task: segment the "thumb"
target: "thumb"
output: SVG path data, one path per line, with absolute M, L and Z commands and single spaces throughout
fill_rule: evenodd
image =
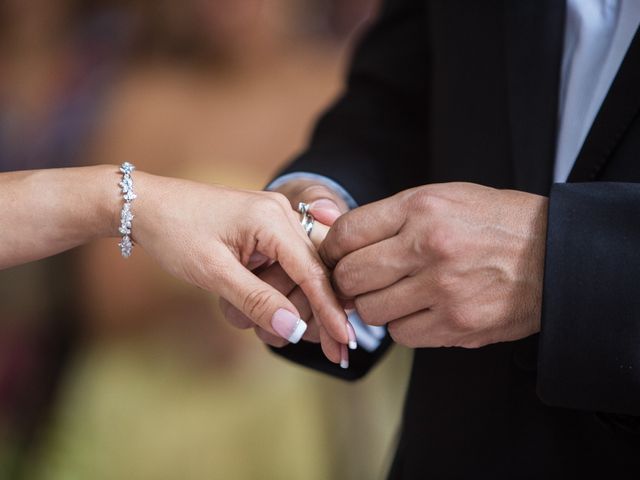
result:
M 240 263 L 231 252 L 227 252 L 224 257 L 218 259 L 222 264 L 222 269 L 225 273 L 216 288 L 220 295 L 256 324 L 272 334 L 277 335 L 292 343 L 298 343 L 307 329 L 307 323 L 300 316 L 299 312 L 288 298 L 270 285 L 263 281 Z

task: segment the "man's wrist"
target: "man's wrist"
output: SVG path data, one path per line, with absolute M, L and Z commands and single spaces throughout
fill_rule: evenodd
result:
M 293 197 L 300 198 L 305 189 L 309 189 L 313 190 L 313 187 L 323 187 L 331 193 L 328 197 L 331 199 L 337 198 L 341 201 L 336 202 L 341 211 L 345 212 L 358 206 L 357 203 L 350 193 L 338 182 L 326 176 L 309 172 L 293 172 L 278 177 L 271 182 L 265 189 L 282 193 L 291 200 Z M 311 197 L 311 192 L 307 191 L 307 197 Z

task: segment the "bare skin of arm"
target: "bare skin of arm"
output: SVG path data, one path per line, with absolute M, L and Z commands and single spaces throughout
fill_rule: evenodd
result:
M 256 253 L 279 262 L 308 298 L 314 313 L 328 333 L 322 344 L 329 359 L 337 363 L 340 359 L 340 345 L 349 343 L 346 317 L 331 288 L 328 274 L 313 245 L 299 225 L 299 216 L 280 193 L 247 191 L 157 176 L 137 171 L 133 174 L 137 198 L 133 204 L 133 240 L 171 274 L 203 289 L 222 295 L 259 326 L 272 334 L 287 337 L 300 315 L 295 306 L 285 296 L 250 272 L 246 267 Z M 117 185 L 121 177 L 116 166 L 103 166 L 17 172 L 0 174 L 0 269 L 43 258 L 103 237 L 118 237 L 119 215 L 123 203 Z

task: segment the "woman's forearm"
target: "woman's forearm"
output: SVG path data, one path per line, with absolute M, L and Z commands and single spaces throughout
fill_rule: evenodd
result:
M 6 268 L 47 257 L 103 237 L 118 237 L 119 218 L 123 202 L 119 184 L 122 174 L 116 165 L 100 165 L 87 167 L 21 171 L 0 173 L 0 269 Z M 186 188 L 185 181 L 151 175 L 137 170 L 134 175 L 135 190 L 139 195 L 133 206 L 136 230 L 141 230 L 149 236 L 157 236 L 158 218 L 154 217 L 162 208 L 165 195 L 169 192 Z M 317 247 L 325 236 L 328 228 L 318 222 L 311 238 Z M 206 185 L 189 182 L 190 189 L 210 189 Z M 200 205 L 198 209 L 209 209 L 211 205 Z M 165 208 L 164 214 L 175 211 L 170 208 Z M 167 235 L 164 229 L 160 234 Z
M 0 174 L 0 269 L 6 268 L 52 255 L 85 243 L 96 238 L 118 235 L 119 213 L 122 203 L 118 185 L 121 177 L 116 166 L 94 166 L 88 167 L 13 172 Z
M 328 272 L 300 223 L 299 215 L 284 196 L 271 192 L 251 192 L 134 172 L 133 179 L 138 197 L 131 208 L 134 215 L 132 238 L 169 273 L 199 287 L 221 295 L 264 330 L 292 341 L 298 341 L 307 326 L 295 306 L 287 297 L 254 275 L 245 266 L 255 253 L 278 262 L 286 273 L 307 297 L 314 314 L 326 334 L 322 340 L 323 349 L 332 362 L 341 362 L 341 345 L 349 342 L 346 316 L 331 288 Z M 0 269 L 46 257 L 102 237 L 118 237 L 123 197 L 118 185 L 122 176 L 115 165 L 0 174 Z

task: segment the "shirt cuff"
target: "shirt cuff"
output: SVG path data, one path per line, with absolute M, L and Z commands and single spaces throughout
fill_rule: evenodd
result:
M 276 189 L 288 182 L 301 179 L 306 180 L 312 180 L 323 184 L 340 195 L 350 209 L 356 208 L 358 205 L 355 200 L 344 187 L 337 182 L 325 176 L 318 174 L 307 172 L 292 172 L 278 177 L 266 186 L 265 189 L 271 191 Z
M 348 319 L 354 329 L 359 347 L 371 353 L 378 349 L 386 335 L 386 327 L 380 326 L 371 326 L 364 323 L 356 311 L 355 310 L 348 312 Z
M 358 204 L 345 188 L 337 182 L 323 175 L 307 172 L 294 172 L 278 177 L 268 184 L 264 189 L 271 191 L 276 189 L 288 182 L 301 179 L 319 182 L 340 195 L 350 209 L 356 208 Z M 386 335 L 386 327 L 368 325 L 363 322 L 356 311 L 353 310 L 348 313 L 348 318 L 354 329 L 359 346 L 369 352 L 373 352 L 381 345 L 382 341 Z

